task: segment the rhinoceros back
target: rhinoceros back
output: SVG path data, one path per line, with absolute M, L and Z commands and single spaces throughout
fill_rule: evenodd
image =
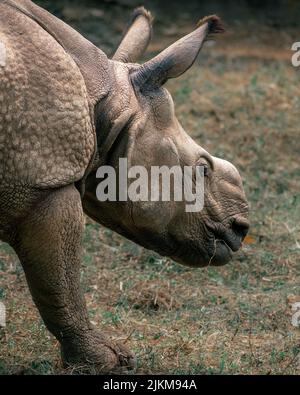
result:
M 10 182 L 16 182 L 35 188 L 52 188 L 61 186 L 81 180 L 84 175 L 93 156 L 95 147 L 95 136 L 90 111 L 86 86 L 80 70 L 72 58 L 53 37 L 32 20 L 0 2 L 0 186 Z

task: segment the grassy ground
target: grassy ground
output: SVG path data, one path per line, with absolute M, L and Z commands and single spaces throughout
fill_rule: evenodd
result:
M 300 70 L 291 66 L 289 49 L 294 41 L 300 41 L 300 31 L 292 26 L 281 28 L 269 24 L 260 24 L 250 19 L 245 22 L 231 21 L 228 35 L 216 45 L 206 45 L 197 66 L 183 77 L 167 84 L 176 102 L 178 118 L 196 140 L 213 154 L 234 161 L 244 178 L 246 192 L 251 204 L 251 241 L 234 258 L 231 264 L 223 268 L 188 269 L 143 249 L 89 220 L 85 232 L 82 280 L 91 320 L 97 327 L 111 333 L 114 338 L 127 343 L 139 356 L 138 373 L 235 374 L 300 374 L 300 330 L 291 324 L 292 304 L 300 300 L 300 267 L 299 263 L 300 221 L 299 119 L 300 107 L 299 84 Z M 64 374 L 59 357 L 58 344 L 46 330 L 31 300 L 22 269 L 13 251 L 6 244 L 0 244 L 0 299 L 7 307 L 7 327 L 0 330 L 0 374 Z M 108 51 L 118 42 L 118 35 L 124 25 L 124 13 L 119 7 L 113 20 L 107 5 L 96 12 L 94 8 L 79 16 L 65 7 L 63 16 Z M 158 18 L 158 33 L 150 48 L 150 52 L 155 52 L 192 28 L 193 17 L 189 15 L 174 24 L 165 24 Z M 99 23 L 103 28 L 103 35 L 99 35 Z M 106 33 L 109 24 L 112 34 Z

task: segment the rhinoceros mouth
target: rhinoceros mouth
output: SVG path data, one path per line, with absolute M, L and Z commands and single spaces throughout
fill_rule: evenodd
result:
M 242 240 L 241 238 L 236 236 L 232 236 L 229 234 L 224 234 L 223 237 L 221 237 L 215 239 L 224 243 L 232 252 L 236 252 L 241 248 L 242 244 Z
M 240 236 L 235 233 L 230 227 L 226 226 L 221 223 L 217 223 L 210 221 L 206 220 L 205 222 L 206 228 L 207 228 L 209 233 L 214 239 L 214 243 L 220 242 L 226 246 L 230 251 L 234 252 L 238 251 L 241 247 L 242 245 L 243 237 Z

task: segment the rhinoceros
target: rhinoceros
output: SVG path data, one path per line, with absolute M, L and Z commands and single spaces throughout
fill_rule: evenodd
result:
M 33 299 L 48 329 L 60 342 L 63 363 L 68 366 L 79 366 L 98 372 L 121 372 L 134 369 L 136 358 L 124 345 L 115 343 L 107 336 L 99 332 L 90 324 L 83 294 L 80 289 L 80 266 L 85 214 L 94 220 L 144 247 L 183 264 L 194 267 L 225 264 L 240 247 L 248 229 L 248 206 L 239 172 L 231 163 L 211 155 L 189 137 L 176 118 L 172 98 L 164 85 L 169 79 L 179 77 L 193 65 L 205 41 L 213 35 L 224 31 L 220 19 L 214 15 L 202 19 L 194 30 L 145 63 L 137 64 L 146 49 L 152 35 L 152 18 L 150 12 L 141 7 L 136 10 L 116 52 L 110 60 L 102 51 L 69 26 L 29 0 L 0 0 L 0 239 L 10 244 L 17 254 L 23 267 Z M 126 157 L 131 165 L 141 165 L 147 168 L 154 165 L 202 166 L 204 170 L 205 193 L 203 210 L 197 212 L 185 212 L 182 202 L 100 201 L 96 197 L 97 169 L 103 164 L 118 168 L 118 160 Z

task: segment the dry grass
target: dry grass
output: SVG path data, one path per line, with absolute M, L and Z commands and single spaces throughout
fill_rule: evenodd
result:
M 270 374 L 300 374 L 300 331 L 291 324 L 291 303 L 300 300 L 300 280 L 299 259 L 300 225 L 299 119 L 300 107 L 299 84 L 300 68 L 296 69 L 291 66 L 288 49 L 295 40 L 295 32 L 292 28 L 281 31 L 248 22 L 242 27 L 237 24 L 230 28 L 238 33 L 227 36 L 220 46 L 208 46 L 204 49 L 198 65 L 181 79 L 172 81 L 168 85 L 176 103 L 177 113 L 183 125 L 198 142 L 213 154 L 233 161 L 242 172 L 248 197 L 251 203 L 251 235 L 254 241 L 236 254 L 232 263 L 225 267 L 194 270 L 185 268 L 141 248 L 100 226 L 88 221 L 85 235 L 82 280 L 91 319 L 94 325 L 112 334 L 114 338 L 127 343 L 139 356 L 139 373 Z M 58 344 L 46 330 L 31 300 L 22 270 L 13 252 L 4 244 L 0 244 L 0 299 L 7 306 L 7 327 L 0 331 L 0 373 L 41 374 L 66 373 L 60 365 Z M 184 24 L 178 29 L 169 30 L 164 36 L 158 36 L 150 49 L 154 51 L 191 27 Z

